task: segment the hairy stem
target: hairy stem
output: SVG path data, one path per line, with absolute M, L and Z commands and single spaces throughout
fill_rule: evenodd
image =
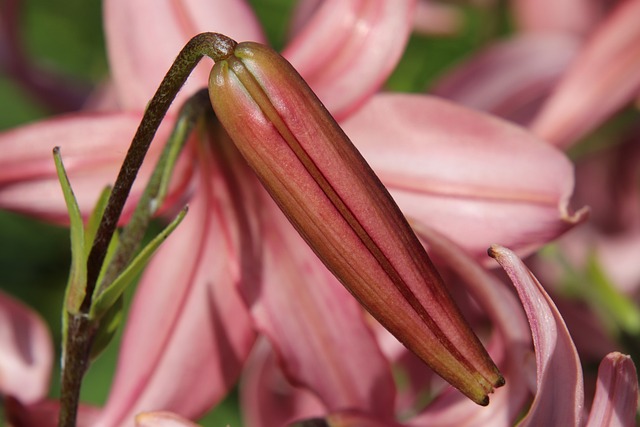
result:
M 66 313 L 68 325 L 62 376 L 61 404 L 59 418 L 59 427 L 74 427 L 76 423 L 82 379 L 89 364 L 92 344 L 100 323 L 89 318 L 98 278 L 105 260 L 108 247 L 135 179 L 150 145 L 173 100 L 194 68 L 203 56 L 209 56 L 215 61 L 226 58 L 232 54 L 237 43 L 223 35 L 215 33 L 204 33 L 193 37 L 180 52 L 148 105 L 122 165 L 102 217 L 87 260 L 87 278 L 84 298 L 78 314 Z M 153 176 L 141 203 L 142 207 L 134 213 L 133 223 L 125 229 L 124 245 L 112 264 L 112 270 L 107 270 L 105 286 L 109 285 L 127 265 L 143 236 L 153 211 L 152 200 L 156 198 L 162 198 L 166 189 L 166 174 L 159 172 Z M 197 109 L 201 114 L 204 96 L 201 91 L 194 98 L 194 104 L 201 106 L 188 105 L 187 109 L 192 116 L 197 113 L 190 110 Z M 179 121 L 175 132 L 185 134 L 184 126 L 193 127 L 198 119 L 192 117 L 187 119 L 187 123 Z
M 90 350 L 97 328 L 93 325 L 88 316 L 82 315 L 73 315 L 66 313 L 68 327 L 65 346 L 66 347 L 63 367 L 60 402 L 60 409 L 58 427 L 75 427 L 76 423 L 81 385 L 83 377 L 88 367 Z
M 190 134 L 200 119 L 211 110 L 211 106 L 207 89 L 202 89 L 187 100 L 180 110 L 177 121 L 159 160 L 158 165 L 170 164 L 165 167 L 156 167 L 143 194 L 138 203 L 130 220 L 121 232 L 118 247 L 100 283 L 94 296 L 98 295 L 118 277 L 131 261 L 142 240 L 153 215 L 162 204 L 167 190 L 169 178 L 178 155 L 184 146 Z
M 222 35 L 215 33 L 204 33 L 193 37 L 181 51 L 164 78 L 148 106 L 131 144 L 119 173 L 101 221 L 87 261 L 87 285 L 85 297 L 81 306 L 81 312 L 88 313 L 90 309 L 93 294 L 109 243 L 114 233 L 128 195 L 153 138 L 171 103 L 191 72 L 203 56 L 209 56 L 216 60 L 225 58 L 232 54 L 236 42 Z

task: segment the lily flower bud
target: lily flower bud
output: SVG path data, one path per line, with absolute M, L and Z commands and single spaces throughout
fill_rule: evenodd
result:
M 217 58 L 209 80 L 210 98 L 217 117 L 270 194 L 294 226 L 329 269 L 375 318 L 442 377 L 478 404 L 488 405 L 488 394 L 505 381 L 452 300 L 441 278 L 401 212 L 383 185 L 337 123 L 294 68 L 276 52 L 260 44 L 247 42 L 238 44 L 228 56 Z

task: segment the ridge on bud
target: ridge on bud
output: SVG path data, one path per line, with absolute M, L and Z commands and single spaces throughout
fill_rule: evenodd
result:
M 401 212 L 381 182 L 324 106 L 293 67 L 275 51 L 258 43 L 246 42 L 236 45 L 233 54 L 216 62 L 210 74 L 209 91 L 213 107 L 221 123 L 270 194 L 294 226 L 329 269 L 372 315 L 405 345 L 442 377 L 478 404 L 488 405 L 488 393 L 505 383 L 503 377 L 453 302 L 440 276 Z

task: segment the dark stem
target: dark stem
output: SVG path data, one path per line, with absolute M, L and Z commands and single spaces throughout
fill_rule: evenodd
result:
M 65 349 L 59 419 L 59 427 L 75 427 L 82 379 L 90 360 L 91 348 L 100 323 L 88 317 L 91 308 L 98 278 L 104 262 L 108 246 L 112 238 L 127 198 L 153 138 L 170 105 L 191 72 L 203 56 L 208 56 L 216 61 L 232 55 L 237 43 L 223 35 L 215 33 L 204 33 L 193 37 L 180 52 L 148 105 L 122 165 L 101 220 L 87 260 L 87 279 L 84 297 L 78 314 L 65 313 L 68 321 Z M 136 243 L 131 251 L 135 251 Z
M 67 320 L 68 324 L 65 347 L 64 364 L 62 371 L 62 377 L 59 420 L 58 427 L 75 427 L 76 423 L 82 379 L 88 367 L 91 347 L 97 329 L 86 315 L 72 315 L 67 313 Z
M 156 167 L 143 194 L 138 202 L 133 214 L 130 220 L 123 229 L 120 235 L 118 246 L 98 286 L 97 295 L 115 280 L 130 263 L 144 236 L 155 210 L 152 206 L 152 201 L 158 207 L 162 204 L 161 193 L 162 178 L 167 172 L 164 167 Z M 192 131 L 198 122 L 206 113 L 212 109 L 209 98 L 207 89 L 202 89 L 189 98 L 182 106 L 172 133 L 158 161 L 158 165 L 164 164 L 169 156 L 175 151 L 180 152 Z
M 171 103 L 193 69 L 202 57 L 206 55 L 218 60 L 228 57 L 233 53 L 236 42 L 222 35 L 215 33 L 204 33 L 196 36 L 189 41 L 179 54 L 164 78 L 148 106 L 123 163 L 96 234 L 87 262 L 87 282 L 86 293 L 80 309 L 81 313 L 88 313 L 91 307 L 93 294 L 109 243 L 114 233 L 120 216 L 136 176 L 155 134 Z

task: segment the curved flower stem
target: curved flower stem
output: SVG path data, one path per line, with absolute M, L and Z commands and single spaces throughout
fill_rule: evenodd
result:
M 119 173 L 108 201 L 87 259 L 87 277 L 84 297 L 78 313 L 65 312 L 68 327 L 66 337 L 62 377 L 61 403 L 58 427 L 75 427 L 82 379 L 89 364 L 92 346 L 99 328 L 99 320 L 91 319 L 89 315 L 96 295 L 96 288 L 109 246 L 127 198 L 153 138 L 171 103 L 193 69 L 205 54 L 217 61 L 232 54 L 236 42 L 222 35 L 214 33 L 206 33 L 196 36 L 182 49 L 147 107 Z M 156 168 L 130 223 L 125 228 L 118 248 L 107 269 L 98 294 L 114 280 L 129 264 L 145 232 L 151 217 L 165 194 L 169 179 L 168 174 L 187 138 L 200 118 L 211 109 L 206 90 L 195 94 L 183 107 L 170 140 L 179 140 L 168 144 L 158 164 L 168 160 L 169 166 Z
M 167 189 L 173 168 L 178 156 L 198 122 L 208 113 L 212 111 L 207 89 L 202 89 L 189 98 L 181 108 L 177 121 L 159 160 L 158 165 L 168 164 L 162 167 L 156 167 L 144 192 L 141 197 L 131 218 L 121 232 L 118 247 L 93 295 L 94 299 L 119 276 L 131 261 L 143 238 L 152 217 L 163 202 Z
M 181 51 L 165 76 L 145 111 L 143 118 L 137 130 L 119 173 L 101 221 L 87 261 L 87 281 L 86 294 L 81 306 L 81 312 L 88 313 L 91 306 L 92 297 L 108 246 L 115 231 L 117 223 L 136 176 L 156 132 L 170 105 L 191 72 L 203 56 L 209 56 L 216 60 L 226 58 L 233 52 L 236 42 L 223 35 L 215 33 L 204 33 L 193 37 Z

